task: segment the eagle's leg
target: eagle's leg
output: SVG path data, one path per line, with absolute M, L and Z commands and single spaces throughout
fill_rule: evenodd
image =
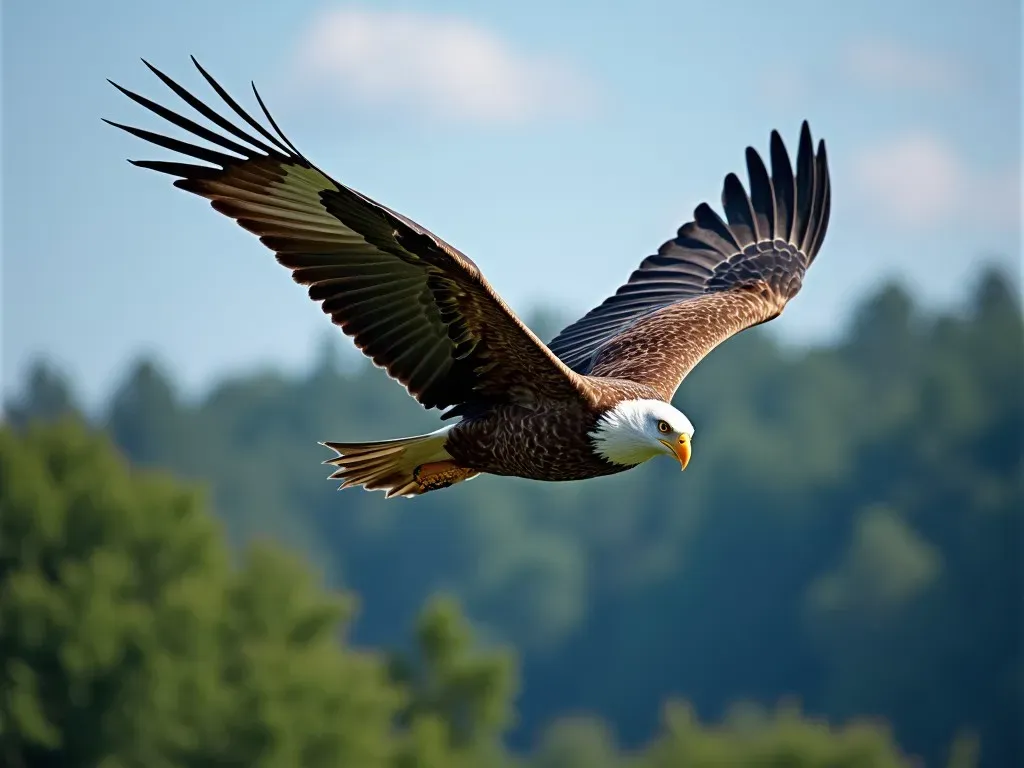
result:
M 479 472 L 461 466 L 450 460 L 431 462 L 420 465 L 413 471 L 413 476 L 423 492 L 444 488 L 475 476 Z

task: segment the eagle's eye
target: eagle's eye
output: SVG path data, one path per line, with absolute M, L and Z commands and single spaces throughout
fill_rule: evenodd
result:
M 657 425 L 658 431 L 661 433 L 666 434 L 670 432 L 671 428 L 669 424 L 665 420 L 660 420 Z

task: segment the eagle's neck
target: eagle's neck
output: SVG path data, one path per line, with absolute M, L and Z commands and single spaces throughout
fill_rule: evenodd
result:
M 649 408 L 646 400 L 626 400 L 603 412 L 589 434 L 596 454 L 607 461 L 620 466 L 635 466 L 655 457 L 661 452 L 657 443 L 652 443 L 646 433 L 647 420 L 649 419 Z

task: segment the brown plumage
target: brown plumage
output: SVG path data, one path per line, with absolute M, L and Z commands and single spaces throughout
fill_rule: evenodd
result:
M 335 451 L 333 478 L 396 495 L 417 495 L 486 473 L 546 480 L 581 479 L 623 471 L 661 452 L 676 456 L 685 468 L 693 425 L 668 403 L 684 377 L 715 346 L 740 331 L 776 317 L 799 290 L 804 273 L 821 247 L 830 214 L 830 184 L 824 143 L 815 152 L 807 123 L 802 127 L 795 174 L 780 136 L 772 132 L 770 174 L 757 152 L 747 148 L 750 195 L 733 173 L 726 177 L 722 198 L 725 220 L 703 203 L 678 233 L 644 261 L 617 292 L 545 345 L 504 303 L 472 260 L 416 223 L 330 178 L 304 157 L 282 133 L 252 86 L 270 130 L 248 114 L 193 60 L 203 77 L 248 129 L 227 119 L 147 63 L 151 70 L 190 107 L 221 130 L 217 132 L 115 84 L 122 93 L 169 122 L 220 148 L 215 150 L 137 128 L 111 123 L 149 142 L 207 164 L 172 161 L 130 161 L 136 165 L 176 176 L 175 186 L 210 200 L 213 207 L 258 236 L 356 346 L 408 390 L 424 407 L 447 409 L 442 418 L 460 420 L 431 434 L 371 443 L 323 443 Z

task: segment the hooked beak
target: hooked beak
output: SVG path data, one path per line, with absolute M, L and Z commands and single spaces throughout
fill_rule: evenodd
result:
M 686 435 L 680 435 L 675 444 L 669 442 L 665 440 L 659 441 L 664 445 L 676 456 L 680 463 L 681 467 L 681 471 L 686 469 L 691 457 L 691 449 L 690 438 Z

